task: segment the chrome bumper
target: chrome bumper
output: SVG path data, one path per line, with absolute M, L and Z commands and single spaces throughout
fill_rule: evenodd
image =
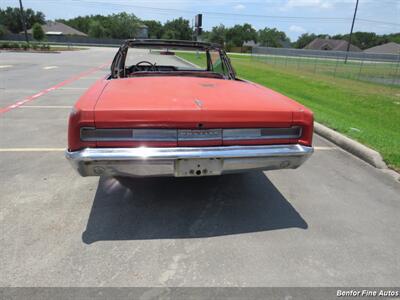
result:
M 81 176 L 98 176 L 102 175 L 113 176 L 195 176 L 216 175 L 254 170 L 296 169 L 313 153 L 313 148 L 295 144 L 290 145 L 246 146 L 195 147 L 157 148 L 140 147 L 136 148 L 88 148 L 73 152 L 66 151 L 66 157 Z M 190 170 L 190 162 L 195 162 L 195 167 L 199 166 L 199 170 L 192 170 L 186 174 L 176 170 L 183 168 L 179 166 L 181 161 L 189 161 Z M 212 161 L 218 160 L 217 165 Z

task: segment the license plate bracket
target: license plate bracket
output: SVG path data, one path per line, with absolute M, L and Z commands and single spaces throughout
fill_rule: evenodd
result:
M 220 175 L 222 171 L 223 165 L 223 159 L 219 158 L 203 158 L 199 159 L 179 159 L 175 161 L 175 177 L 194 177 L 207 176 Z

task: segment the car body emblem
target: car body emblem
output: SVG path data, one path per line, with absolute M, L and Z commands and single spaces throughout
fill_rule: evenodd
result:
M 222 129 L 179 129 L 178 132 L 178 141 L 186 141 L 205 140 L 221 140 L 222 138 Z
M 201 100 L 197 99 L 194 100 L 194 101 L 197 106 L 201 108 L 202 108 L 203 104 L 203 102 Z

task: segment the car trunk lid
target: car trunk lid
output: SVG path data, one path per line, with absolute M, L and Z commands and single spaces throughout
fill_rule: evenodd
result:
M 95 128 L 166 128 L 189 129 L 240 128 L 265 127 L 290 127 L 292 123 L 292 111 L 301 106 L 283 95 L 249 82 L 193 77 L 185 77 L 141 77 L 110 80 L 96 104 L 95 111 Z M 197 142 L 197 144 L 218 145 L 223 141 L 216 139 L 210 141 Z M 191 145 L 191 143 L 182 142 L 181 145 Z
M 138 127 L 197 128 L 200 122 L 204 128 L 209 128 L 238 126 L 247 127 L 261 124 L 273 126 L 289 126 L 292 120 L 292 112 L 298 105 L 285 96 L 265 88 L 260 88 L 254 84 L 246 82 L 228 80 L 188 77 L 170 77 L 147 77 L 120 79 L 111 80 L 100 97 L 95 108 L 95 117 L 96 127 L 103 128 L 128 127 Z

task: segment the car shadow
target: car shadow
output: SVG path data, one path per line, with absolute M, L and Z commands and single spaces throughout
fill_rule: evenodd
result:
M 100 178 L 98 187 L 90 214 L 86 229 L 82 236 L 83 242 L 89 244 L 97 241 L 120 240 L 167 239 L 212 237 L 226 235 L 264 231 L 289 228 L 293 227 L 307 229 L 307 223 L 271 182 L 261 171 L 252 173 L 229 175 L 214 177 L 188 178 Z

